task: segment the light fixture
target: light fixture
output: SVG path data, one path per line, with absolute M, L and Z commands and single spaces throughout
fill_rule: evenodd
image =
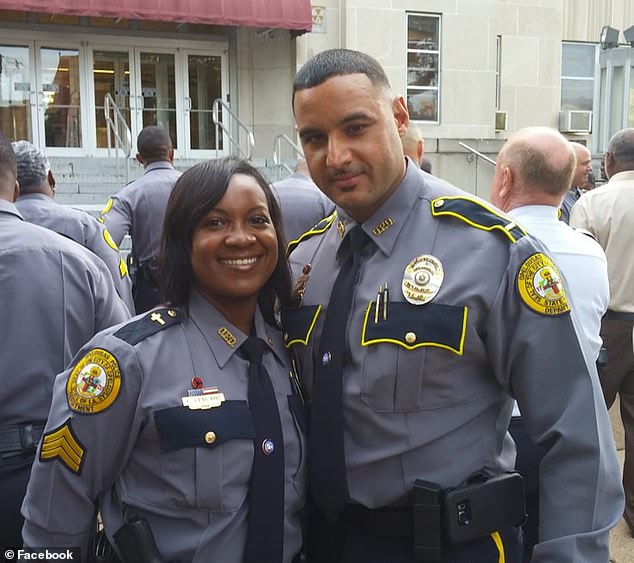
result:
M 619 36 L 619 30 L 616 29 L 609 26 L 603 26 L 601 31 L 600 40 L 601 48 L 604 50 L 615 48 L 618 46 Z
M 626 42 L 630 44 L 630 46 L 634 46 L 634 25 L 633 25 L 624 30 L 623 33 Z

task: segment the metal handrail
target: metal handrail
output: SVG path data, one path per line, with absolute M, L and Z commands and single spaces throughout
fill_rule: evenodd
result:
M 112 147 L 111 138 L 111 133 L 113 134 L 115 142 L 115 156 L 117 175 L 119 174 L 119 148 L 123 152 L 126 165 L 125 172 L 126 184 L 129 180 L 129 158 L 131 154 L 132 146 L 132 139 L 131 132 L 123 115 L 116 104 L 115 100 L 110 93 L 106 93 L 104 97 L 104 112 L 107 129 L 108 156 L 110 156 Z
M 251 160 L 255 143 L 254 134 L 238 117 L 222 99 L 218 98 L 214 100 L 212 108 L 212 116 L 215 126 L 215 143 L 216 157 L 218 157 L 219 145 L 219 129 L 223 131 L 225 139 L 237 150 L 238 156 L 247 160 Z M 236 139 L 232 134 L 230 128 L 225 125 L 220 118 L 220 109 L 222 108 L 237 126 L 238 133 Z M 247 148 L 244 151 L 240 142 L 240 132 L 242 131 L 246 137 Z
M 294 171 L 285 163 L 281 160 L 281 155 L 282 141 L 294 151 L 293 156 L 303 159 L 304 155 L 302 149 L 285 134 L 279 134 L 274 138 L 273 161 L 277 167 L 278 175 L 278 181 L 280 178 L 280 173 L 281 169 L 285 169 L 290 174 Z
M 475 155 L 476 157 L 481 158 L 486 162 L 494 166 L 496 165 L 496 161 L 485 155 L 476 149 L 470 146 L 463 142 L 458 142 L 458 145 L 467 151 Z

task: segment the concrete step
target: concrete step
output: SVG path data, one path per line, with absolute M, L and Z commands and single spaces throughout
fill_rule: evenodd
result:
M 143 175 L 143 167 L 135 160 L 130 159 L 127 180 L 125 172 L 125 161 L 120 158 L 118 165 L 114 158 L 90 157 L 78 157 L 74 158 L 58 157 L 49 157 L 51 167 L 56 179 L 56 201 L 63 204 L 82 206 L 99 206 L 100 210 L 111 196 L 129 182 Z M 287 175 L 286 170 L 281 170 L 275 165 L 265 159 L 259 159 L 251 162 L 269 181 L 273 182 Z M 178 159 L 173 162 L 176 169 L 184 171 L 202 160 Z

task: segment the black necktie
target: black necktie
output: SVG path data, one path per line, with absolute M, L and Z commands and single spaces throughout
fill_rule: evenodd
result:
M 249 377 L 248 400 L 256 430 L 255 447 L 249 495 L 248 527 L 244 563 L 281 563 L 283 556 L 284 506 L 284 446 L 280 418 L 274 391 L 269 375 L 262 363 L 262 355 L 268 347 L 263 340 L 251 336 L 241 345 L 240 349 L 249 361 Z
M 345 465 L 343 430 L 342 382 L 344 358 L 346 347 L 346 324 L 352 304 L 353 292 L 360 260 L 361 250 L 368 238 L 358 224 L 349 232 L 350 252 L 343 264 L 332 289 L 319 346 L 314 378 L 311 408 L 311 426 L 309 436 L 308 472 L 312 498 L 329 521 L 334 521 L 340 513 L 348 499 L 348 489 Z

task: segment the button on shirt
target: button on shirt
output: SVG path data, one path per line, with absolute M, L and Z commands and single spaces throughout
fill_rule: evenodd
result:
M 382 206 L 362 227 L 379 249 L 362 264 L 346 330 L 350 357 L 343 371 L 344 435 L 350 499 L 369 508 L 386 506 L 408 496 L 417 477 L 453 488 L 478 471 L 495 474 L 514 468 L 514 447 L 507 433 L 512 407 L 512 394 L 518 401 L 533 440 L 548 444 L 541 484 L 543 507 L 541 518 L 541 543 L 534 549 L 533 562 L 564 560 L 574 551 L 577 562 L 594 563 L 608 558 L 607 534 L 621 516 L 623 503 L 618 464 L 609 421 L 598 382 L 581 352 L 570 314 L 551 316 L 534 312 L 518 297 L 517 274 L 529 257 L 545 249 L 528 235 L 512 242 L 504 233 L 475 228 L 452 216 L 434 217 L 431 201 L 442 196 L 465 196 L 464 192 L 440 182 L 409 165 L 404 180 Z M 313 364 L 333 283 L 337 275 L 336 255 L 343 235 L 354 223 L 337 207 L 338 216 L 329 229 L 300 243 L 290 256 L 294 278 L 298 281 L 311 264 L 300 308 L 288 312 L 285 337 L 308 391 L 312 392 Z M 406 302 L 402 289 L 405 267 L 417 257 L 431 254 L 442 266 L 445 276 L 435 297 L 425 305 Z M 380 288 L 387 284 L 389 291 L 386 319 L 372 315 Z

